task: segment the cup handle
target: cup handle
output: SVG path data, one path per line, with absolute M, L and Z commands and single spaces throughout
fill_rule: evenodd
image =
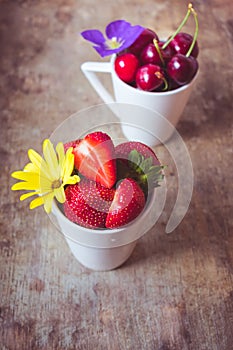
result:
M 112 96 L 106 89 L 103 85 L 100 80 L 97 76 L 96 73 L 111 73 L 111 63 L 109 62 L 86 62 L 81 65 L 81 69 L 84 74 L 92 86 L 105 103 L 111 103 L 115 102 Z

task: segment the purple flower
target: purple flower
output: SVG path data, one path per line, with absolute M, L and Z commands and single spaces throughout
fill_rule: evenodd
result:
M 114 54 L 119 52 L 127 48 L 137 39 L 144 29 L 144 28 L 139 25 L 132 26 L 130 23 L 123 20 L 117 20 L 108 24 L 105 31 L 107 39 L 99 30 L 88 30 L 81 32 L 82 37 L 87 40 L 93 43 L 93 47 L 100 55 L 102 57 Z

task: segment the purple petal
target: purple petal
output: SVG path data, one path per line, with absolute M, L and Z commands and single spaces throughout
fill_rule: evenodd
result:
M 106 34 L 109 39 L 116 37 L 118 42 L 122 42 L 124 44 L 121 46 L 121 50 L 128 47 L 137 39 L 139 35 L 143 32 L 144 28 L 139 25 L 133 26 L 130 23 L 123 20 L 116 20 L 116 21 L 109 23 L 106 28 Z
M 80 33 L 84 39 L 85 39 L 95 44 L 99 44 L 97 45 L 103 44 L 106 40 L 103 35 L 99 30 L 86 30 Z
M 106 34 L 109 39 L 113 38 L 111 37 L 116 37 L 118 38 L 124 35 L 125 31 L 128 30 L 131 25 L 130 23 L 125 21 L 126 20 L 117 20 L 110 23 L 106 26 Z
M 109 49 L 105 46 L 107 45 L 100 45 L 98 46 L 93 46 L 93 47 L 98 53 L 101 57 L 109 56 L 116 53 L 120 52 L 122 49 L 122 47 L 120 47 L 116 49 Z
M 111 40 L 113 37 L 120 46 L 116 48 L 111 48 L 111 45 L 107 41 L 102 33 L 98 30 L 88 30 L 81 32 L 82 37 L 96 45 L 92 47 L 103 57 L 111 55 L 115 53 L 118 53 L 127 48 L 137 39 L 139 35 L 143 32 L 144 28 L 138 25 L 134 26 L 124 20 L 117 20 L 108 24 L 106 28 L 106 34 L 108 39 Z

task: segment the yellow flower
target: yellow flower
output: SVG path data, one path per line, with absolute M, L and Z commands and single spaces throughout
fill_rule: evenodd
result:
M 55 197 L 60 203 L 64 203 L 66 199 L 65 197 L 64 186 L 68 184 L 74 184 L 80 181 L 79 175 L 71 175 L 74 168 L 74 156 L 72 152 L 72 148 L 69 148 L 66 153 L 65 153 L 63 144 L 61 142 L 57 144 L 55 152 L 53 145 L 49 139 L 43 141 L 43 151 L 44 159 L 35 151 L 32 149 L 28 149 L 28 157 L 31 162 L 26 165 L 22 171 L 16 171 L 11 174 L 12 177 L 22 181 L 17 183 L 12 186 L 11 190 L 26 190 L 31 191 L 20 196 L 20 200 L 23 200 L 32 196 L 37 195 L 38 197 L 32 200 L 30 204 L 30 209 L 33 209 L 43 204 L 46 212 L 49 213 L 52 207 L 52 202 Z

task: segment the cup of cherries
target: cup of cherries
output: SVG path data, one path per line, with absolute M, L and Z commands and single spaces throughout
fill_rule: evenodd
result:
M 176 31 L 165 40 L 160 39 L 158 35 L 154 30 L 137 25 L 133 25 L 123 20 L 118 20 L 108 24 L 105 31 L 106 35 L 102 34 L 98 29 L 86 30 L 81 33 L 82 37 L 92 43 L 94 48 L 101 57 L 111 56 L 110 62 L 83 62 L 81 68 L 86 77 L 105 103 L 118 102 L 139 105 L 153 111 L 161 116 L 164 120 L 155 115 L 154 122 L 153 134 L 157 133 L 158 143 L 166 141 L 172 134 L 170 129 L 168 133 L 168 125 L 167 120 L 175 128 L 191 93 L 197 74 L 199 67 L 197 59 L 199 51 L 197 40 L 198 32 L 198 21 L 197 14 L 190 2 L 186 14 Z M 113 85 L 114 97 L 111 96 L 97 76 L 96 72 L 104 72 L 111 73 Z M 189 18 L 191 14 L 195 22 L 195 30 L 194 35 L 184 32 L 183 27 Z M 141 121 L 143 119 L 143 125 L 148 131 L 151 130 L 151 124 L 147 125 L 144 113 L 134 118 L 134 122 L 142 128 Z M 146 139 L 140 139 L 140 134 L 137 139 L 152 146 Z M 130 140 L 132 135 L 130 133 L 126 135 Z
M 197 40 L 198 25 L 196 13 L 190 3 L 188 11 L 182 23 L 171 37 L 169 37 L 166 41 L 160 40 L 158 36 L 153 30 L 145 28 L 139 36 L 131 46 L 117 55 L 114 65 L 116 72 L 120 79 L 136 88 L 146 91 L 155 92 L 159 92 L 173 90 L 189 83 L 194 77 L 198 70 L 198 63 L 197 58 L 199 51 Z M 180 31 L 186 21 L 192 12 L 196 22 L 196 31 L 194 37 L 187 33 Z

